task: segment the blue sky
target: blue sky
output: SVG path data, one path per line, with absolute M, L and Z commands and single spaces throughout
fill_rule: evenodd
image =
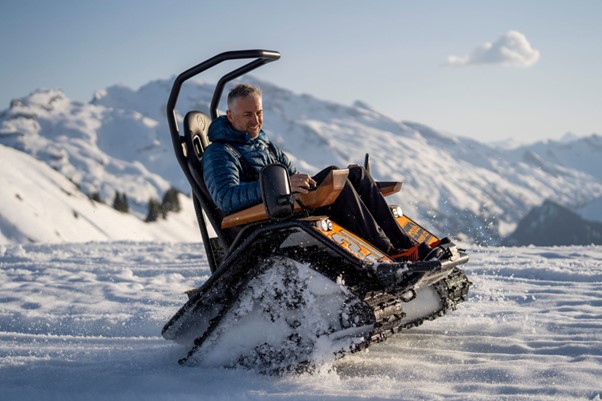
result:
M 602 0 L 464 1 L 338 1 L 318 0 L 292 1 L 228 1 L 58 0 L 52 1 L 0 0 L 0 109 L 7 108 L 11 99 L 24 96 L 38 88 L 60 88 L 73 100 L 89 101 L 96 90 L 119 83 L 135 89 L 151 80 L 169 78 L 201 61 L 225 50 L 262 48 L 281 51 L 282 59 L 257 71 L 254 75 L 294 91 L 346 104 L 361 100 L 395 119 L 415 121 L 458 135 L 472 137 L 486 142 L 510 138 L 521 142 L 560 137 L 569 132 L 582 136 L 602 131 Z M 207 78 L 216 79 L 221 70 Z

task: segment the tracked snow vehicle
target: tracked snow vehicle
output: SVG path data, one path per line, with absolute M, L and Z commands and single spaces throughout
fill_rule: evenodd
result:
M 179 362 L 188 365 L 248 366 L 269 373 L 307 368 L 323 360 L 361 349 L 380 341 L 401 330 L 441 316 L 467 298 L 470 282 L 458 267 L 468 261 L 468 256 L 449 240 L 441 240 L 401 212 L 399 206 L 390 207 L 401 227 L 418 242 L 427 242 L 438 250 L 438 257 L 414 262 L 397 262 L 371 244 L 325 216 L 310 216 L 306 211 L 333 203 L 345 184 L 348 170 L 335 170 L 313 191 L 307 194 L 291 194 L 289 176 L 281 165 L 265 167 L 259 177 L 264 203 L 226 216 L 216 207 L 203 181 L 201 161 L 204 150 L 208 145 L 207 130 L 211 120 L 217 118 L 219 101 L 226 83 L 280 57 L 279 52 L 262 50 L 223 52 L 187 70 L 175 79 L 167 104 L 167 119 L 177 159 L 192 188 L 192 197 L 205 249 L 212 274 L 201 287 L 188 292 L 189 300 L 165 325 L 162 332 L 164 338 L 188 345 L 191 349 Z M 183 120 L 183 135 L 179 134 L 176 106 L 182 83 L 224 61 L 252 59 L 223 77 L 217 83 L 210 106 L 210 117 L 198 111 L 188 111 Z M 400 190 L 401 182 L 378 182 L 384 196 Z

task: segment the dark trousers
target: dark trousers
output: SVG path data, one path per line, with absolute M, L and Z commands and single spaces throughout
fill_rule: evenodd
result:
M 363 238 L 383 251 L 387 253 L 394 249 L 406 249 L 412 247 L 416 243 L 406 235 L 396 221 L 379 189 L 373 179 L 363 167 L 355 166 L 349 168 L 349 174 L 346 185 L 337 199 L 332 205 L 315 210 L 313 214 L 326 214 L 335 222 Z M 313 179 L 319 184 L 335 166 L 331 166 L 319 172 Z

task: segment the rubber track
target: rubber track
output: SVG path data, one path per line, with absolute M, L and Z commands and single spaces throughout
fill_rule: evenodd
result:
M 384 341 L 392 335 L 402 330 L 419 326 L 426 321 L 433 320 L 446 314 L 447 311 L 455 309 L 458 303 L 462 302 L 467 300 L 469 288 L 472 283 L 469 281 L 464 272 L 459 269 L 455 268 L 448 276 L 432 285 L 440 296 L 442 306 L 439 310 L 421 318 L 402 324 L 401 321 L 405 315 L 403 311 L 403 306 L 405 302 L 399 297 L 389 293 L 381 292 L 370 292 L 365 295 L 364 300 L 372 309 L 376 318 L 375 327 L 369 339 L 358 345 L 356 350 L 364 349 L 372 343 Z

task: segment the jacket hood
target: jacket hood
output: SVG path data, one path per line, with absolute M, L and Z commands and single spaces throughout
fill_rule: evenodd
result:
M 225 143 L 223 142 L 238 143 L 249 143 L 252 139 L 248 133 L 234 129 L 229 122 L 226 116 L 224 115 L 214 120 L 211 124 L 208 130 L 208 137 L 211 142 L 218 142 Z M 266 136 L 263 130 L 260 130 L 259 136 L 256 138 L 267 140 Z

